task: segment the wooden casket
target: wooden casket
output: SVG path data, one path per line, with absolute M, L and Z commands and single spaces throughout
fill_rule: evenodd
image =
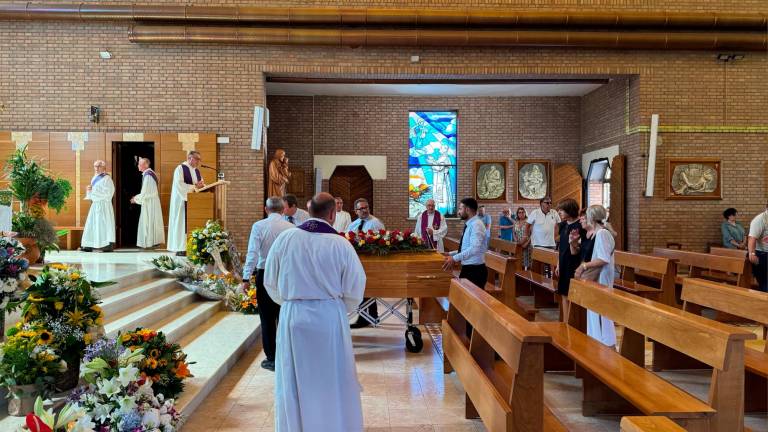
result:
M 359 255 L 365 271 L 367 279 L 365 293 L 365 297 L 394 298 L 410 298 L 447 297 L 452 273 L 441 270 L 445 259 L 439 252 L 394 252 L 384 256 L 372 255 Z

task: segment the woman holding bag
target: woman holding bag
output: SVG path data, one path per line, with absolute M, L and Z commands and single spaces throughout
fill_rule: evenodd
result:
M 593 232 L 594 245 L 590 260 L 582 262 L 576 272 L 575 277 L 582 279 L 595 281 L 604 286 L 612 287 L 615 278 L 614 269 L 615 233 L 607 221 L 607 211 L 602 205 L 593 205 L 588 208 L 585 215 L 586 229 Z M 615 327 L 613 321 L 601 316 L 593 311 L 587 310 L 587 334 L 607 346 L 616 346 L 616 341 Z M 583 243 L 581 249 L 585 249 Z

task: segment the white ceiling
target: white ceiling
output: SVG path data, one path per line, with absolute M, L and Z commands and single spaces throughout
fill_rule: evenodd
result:
M 483 96 L 504 97 L 543 96 L 584 96 L 602 85 L 592 83 L 544 84 L 351 84 L 299 83 L 283 83 L 267 82 L 267 95 L 322 96 L 430 96 L 453 97 Z

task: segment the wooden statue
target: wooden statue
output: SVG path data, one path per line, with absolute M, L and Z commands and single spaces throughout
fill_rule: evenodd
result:
M 289 181 L 291 175 L 288 166 L 288 159 L 284 150 L 280 149 L 277 149 L 269 165 L 269 175 L 268 196 L 270 197 L 274 196 L 281 197 L 286 194 L 286 187 Z

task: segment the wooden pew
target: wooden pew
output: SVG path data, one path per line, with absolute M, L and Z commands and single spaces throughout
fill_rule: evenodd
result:
M 670 249 L 658 248 L 653 248 L 652 255 L 676 260 L 678 265 L 689 266 L 689 271 L 687 276 L 682 275 L 678 269 L 677 283 L 682 285 L 682 281 L 685 277 L 706 278 L 708 279 L 713 278 L 723 280 L 721 274 L 729 275 L 728 274 L 736 275 L 732 278 L 735 285 L 740 286 L 747 287 L 751 286 L 751 266 L 748 266 L 746 260 L 742 258 L 736 258 L 728 256 L 721 256 L 703 253 Z
M 515 273 L 520 270 L 521 264 L 517 258 L 490 251 L 485 252 L 485 263 L 488 270 L 488 279 L 484 290 L 489 293 L 516 312 L 532 321 L 534 316 L 526 316 L 527 312 L 517 304 L 517 296 L 515 292 Z
M 513 256 L 521 256 L 522 249 L 517 243 L 505 240 L 498 238 L 491 238 L 489 242 L 489 250 L 502 254 Z
M 620 429 L 621 432 L 685 432 L 685 429 L 684 429 L 666 417 L 660 416 L 626 416 L 621 418 Z
M 625 327 L 620 354 L 565 323 L 537 323 L 551 338 L 555 347 L 576 362 L 578 375 L 583 377 L 583 415 L 593 415 L 608 413 L 631 412 L 633 408 L 645 415 L 665 415 L 690 431 L 735 432 L 743 430 L 744 370 L 744 340 L 756 338 L 754 334 L 616 289 L 603 287 L 593 282 L 574 280 L 570 284 L 569 298 L 571 319 L 589 309 Z M 712 381 L 707 404 L 701 401 L 642 367 L 644 337 L 651 338 L 713 367 Z
M 614 287 L 634 294 L 670 305 L 676 305 L 675 298 L 675 287 L 676 267 L 675 262 L 665 258 L 620 251 L 615 251 L 615 264 L 621 268 L 619 277 L 614 281 Z M 642 278 L 638 282 L 638 274 L 644 272 L 651 273 L 658 277 L 658 286 L 653 287 L 643 283 Z
M 747 251 L 745 250 L 734 249 L 719 247 L 710 247 L 710 254 L 720 256 L 724 256 L 743 259 L 745 262 L 744 278 L 751 278 L 751 288 L 756 289 L 758 285 L 752 274 L 752 266 L 748 259 Z M 738 285 L 735 277 L 730 276 L 730 278 L 725 280 L 734 285 Z
M 444 360 L 444 373 L 455 371 L 466 392 L 466 418 L 480 418 L 489 432 L 521 431 L 554 431 L 565 430 L 546 406 L 544 398 L 543 373 L 544 348 L 552 340 L 534 324 L 522 318 L 490 295 L 467 280 L 452 280 L 449 293 L 450 307 L 447 319 L 442 323 Z M 471 339 L 466 336 L 467 323 L 473 327 Z
M 528 317 L 532 316 L 534 317 L 538 310 L 544 308 L 560 308 L 561 318 L 562 312 L 560 295 L 557 292 L 557 278 L 554 277 L 554 272 L 559 260 L 558 252 L 554 250 L 541 248 L 533 248 L 531 252 L 531 270 L 525 270 L 519 269 L 515 273 L 513 294 L 517 297 L 521 296 L 525 291 L 532 292 L 534 298 L 534 302 L 533 306 L 515 299 L 515 303 L 525 312 L 524 316 Z M 553 278 L 544 276 L 544 265 L 549 265 L 552 273 Z
M 456 238 L 448 237 L 444 237 L 443 240 L 443 244 L 445 252 L 457 251 L 459 248 L 460 240 Z
M 697 314 L 701 314 L 701 308 L 705 307 L 735 315 L 752 320 L 762 325 L 764 329 L 768 326 L 768 293 L 714 282 L 701 279 L 689 278 L 683 282 L 682 298 L 684 302 L 684 310 Z M 768 412 L 768 343 L 759 349 L 745 349 L 745 411 L 750 412 Z M 653 351 L 653 370 L 707 368 L 707 366 L 656 342 Z

